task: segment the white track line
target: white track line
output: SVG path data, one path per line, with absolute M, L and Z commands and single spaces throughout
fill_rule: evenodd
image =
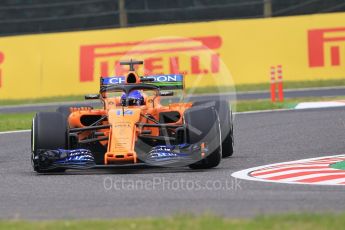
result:
M 0 132 L 0 135 L 5 134 L 21 133 L 29 132 L 32 130 L 18 130 L 14 131 L 8 131 Z
M 292 108 L 293 109 L 281 109 L 265 110 L 258 110 L 254 111 L 238 112 L 233 112 L 234 115 L 249 114 L 257 114 L 264 113 L 279 112 L 294 111 L 296 110 Z
M 333 179 L 321 182 L 317 182 L 313 183 L 316 184 L 322 183 L 327 185 L 327 184 L 331 185 L 336 184 L 345 183 L 345 178 L 339 178 L 341 179 L 337 178 L 339 179 Z
M 242 112 L 233 112 L 234 115 L 254 114 L 267 113 L 281 112 L 296 111 L 314 110 L 316 109 L 319 110 L 325 109 L 340 108 L 340 106 L 336 107 L 328 107 L 310 108 L 304 108 L 294 109 L 296 108 L 281 109 L 263 110 L 250 111 Z M 344 107 L 343 105 L 342 107 Z

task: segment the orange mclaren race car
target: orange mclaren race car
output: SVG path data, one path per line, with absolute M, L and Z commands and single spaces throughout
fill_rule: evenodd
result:
M 95 109 L 90 106 L 63 106 L 58 108 L 56 112 L 38 112 L 33 119 L 31 135 L 33 169 L 37 172 L 59 172 L 69 169 L 84 169 L 102 166 L 146 164 L 160 166 L 188 166 L 193 169 L 205 169 L 215 167 L 219 164 L 222 158 L 232 155 L 233 151 L 233 134 L 232 113 L 228 102 L 224 101 L 171 102 L 175 92 L 184 90 L 183 76 L 178 74 L 148 76 L 140 77 L 134 69 L 134 65 L 143 64 L 143 61 L 120 62 L 124 65 L 129 65 L 129 71 L 126 76 L 100 77 L 100 93 L 93 95 L 86 95 L 84 99 L 95 100 L 101 100 L 103 108 Z

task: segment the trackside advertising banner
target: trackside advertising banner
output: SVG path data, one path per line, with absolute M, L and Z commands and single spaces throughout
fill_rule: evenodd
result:
M 215 21 L 209 22 L 165 25 L 120 29 L 113 29 L 92 31 L 4 37 L 0 38 L 0 99 L 9 99 L 32 98 L 68 95 L 75 95 L 98 92 L 99 86 L 99 76 L 124 76 L 127 67 L 119 66 L 119 60 L 139 59 L 144 60 L 145 65 L 139 68 L 139 73 L 151 75 L 174 74 L 184 75 L 186 87 L 203 87 L 258 83 L 268 83 L 270 76 L 270 66 L 282 65 L 285 81 L 341 79 L 345 78 L 345 13 L 337 13 L 280 18 Z

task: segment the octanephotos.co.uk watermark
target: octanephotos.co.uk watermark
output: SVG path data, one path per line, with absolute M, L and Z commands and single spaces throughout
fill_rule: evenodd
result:
M 103 186 L 106 191 L 154 191 L 156 190 L 165 191 L 169 190 L 174 191 L 217 191 L 221 190 L 230 191 L 237 191 L 242 189 L 241 185 L 241 181 L 235 178 L 209 180 L 187 179 L 182 178 L 174 179 L 163 177 L 153 177 L 149 179 L 133 179 L 117 178 L 108 176 L 103 178 Z

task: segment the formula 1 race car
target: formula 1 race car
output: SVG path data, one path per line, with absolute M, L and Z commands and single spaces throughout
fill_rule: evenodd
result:
M 33 119 L 31 132 L 32 160 L 33 169 L 37 172 L 62 172 L 68 169 L 86 169 L 100 166 L 145 164 L 160 166 L 188 166 L 193 169 L 205 169 L 216 167 L 223 158 L 233 155 L 233 129 L 232 112 L 228 102 L 220 100 L 214 101 L 180 102 L 171 103 L 171 99 L 165 106 L 162 101 L 173 97 L 175 91 L 184 92 L 184 76 L 179 74 L 145 76 L 139 77 L 133 66 L 143 64 L 143 61 L 132 61 L 121 62 L 121 65 L 129 65 L 129 71 L 126 76 L 100 77 L 100 94 L 86 95 L 84 99 L 93 100 L 101 100 L 102 108 L 95 109 L 90 106 L 60 106 L 56 112 L 38 112 Z

